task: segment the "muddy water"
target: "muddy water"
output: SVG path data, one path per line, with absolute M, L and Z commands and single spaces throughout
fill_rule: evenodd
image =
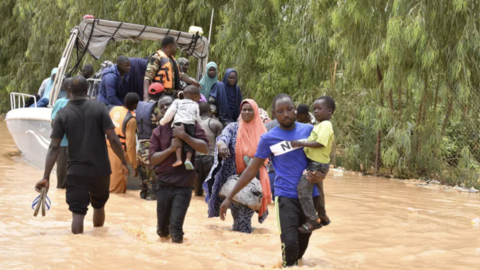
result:
M 40 179 L 42 172 L 24 162 L 18 157 L 11 157 L 7 154 L 15 151 L 13 141 L 8 133 L 4 123 L 0 124 L 0 269 L 167 269 L 261 269 L 278 268 L 281 262 L 280 243 L 275 220 L 275 208 L 270 204 L 271 215 L 263 225 L 254 220 L 255 232 L 248 235 L 230 231 L 231 217 L 225 222 L 206 218 L 207 207 L 202 198 L 193 198 L 185 223 L 185 243 L 181 245 L 159 242 L 155 232 L 156 222 L 155 202 L 149 202 L 139 199 L 138 191 L 130 191 L 123 195 L 112 195 L 107 205 L 107 220 L 104 228 L 92 228 L 92 211 L 86 215 L 86 234 L 74 236 L 70 232 L 71 213 L 67 210 L 64 190 L 51 189 L 49 195 L 53 204 L 46 217 L 33 217 L 31 202 L 37 195 L 33 189 L 34 183 Z M 310 245 L 299 269 L 393 269 L 480 269 L 480 229 L 471 226 L 471 219 L 480 216 L 480 200 L 477 194 L 462 194 L 418 187 L 410 183 L 347 174 L 341 177 L 329 176 L 325 183 L 328 212 L 332 221 L 332 225 L 315 232 L 311 239 Z M 56 186 L 56 178 L 52 174 L 51 185 Z

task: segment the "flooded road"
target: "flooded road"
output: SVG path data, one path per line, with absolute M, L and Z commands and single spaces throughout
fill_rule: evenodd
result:
M 9 153 L 17 151 L 3 121 L 0 125 L 0 269 L 167 269 L 262 269 L 279 268 L 281 262 L 280 241 L 275 220 L 274 204 L 269 206 L 270 216 L 263 224 L 259 224 L 254 217 L 254 234 L 243 234 L 230 231 L 232 220 L 230 214 L 226 222 L 207 218 L 207 207 L 202 198 L 194 197 L 188 212 L 184 228 L 186 233 L 184 245 L 159 242 L 156 233 L 156 203 L 139 199 L 138 191 L 129 191 L 124 195 L 112 194 L 106 206 L 107 217 L 104 228 L 92 228 L 92 209 L 88 213 L 85 220 L 85 234 L 73 236 L 70 232 L 71 215 L 65 202 L 65 190 L 55 190 L 56 178 L 52 174 L 49 196 L 52 201 L 52 208 L 45 217 L 33 217 L 32 201 L 37 195 L 32 186 L 42 177 L 43 172 L 27 164 L 19 157 L 10 157 Z M 422 188 L 411 183 L 349 174 L 339 177 L 330 174 L 325 183 L 328 213 L 332 221 L 332 225 L 314 232 L 308 249 L 298 269 L 480 269 L 480 229 L 471 225 L 471 220 L 480 216 L 480 198 L 478 194 L 470 194 Z

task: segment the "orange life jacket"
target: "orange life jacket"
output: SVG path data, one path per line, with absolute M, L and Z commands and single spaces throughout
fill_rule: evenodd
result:
M 126 148 L 126 134 L 125 136 L 127 124 L 130 119 L 135 118 L 135 112 L 133 112 L 122 106 L 116 106 L 111 109 L 109 113 L 113 123 L 115 127 L 115 132 L 119 138 L 120 141 L 124 147 L 124 150 L 128 150 Z M 109 141 L 107 139 L 107 144 L 110 145 Z
M 161 60 L 159 69 L 153 80 L 153 82 L 157 82 L 162 83 L 165 89 L 172 89 L 174 85 L 173 76 L 173 67 L 168 56 L 161 50 L 158 50 L 157 53 L 160 57 Z M 180 76 L 180 71 L 177 64 L 178 73 Z M 175 59 L 172 55 L 172 57 L 175 62 Z M 157 94 L 159 93 L 154 93 Z

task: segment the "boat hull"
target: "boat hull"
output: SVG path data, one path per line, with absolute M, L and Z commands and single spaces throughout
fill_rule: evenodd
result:
M 22 157 L 30 164 L 42 170 L 45 168 L 45 162 L 50 142 L 50 135 L 52 130 L 51 123 L 51 119 L 52 108 L 22 108 L 9 111 L 5 118 L 6 125 L 17 147 L 22 153 Z M 140 179 L 129 176 L 127 184 L 127 188 L 133 190 L 139 189 Z M 133 169 L 131 174 L 133 176 Z M 55 173 L 55 167 L 53 171 Z

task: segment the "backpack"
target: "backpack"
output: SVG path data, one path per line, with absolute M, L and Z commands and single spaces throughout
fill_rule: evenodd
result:
M 138 139 L 141 140 L 146 139 L 150 139 L 153 130 L 156 126 L 157 125 L 152 125 L 151 120 L 151 116 L 154 109 L 157 104 L 156 103 L 146 102 L 140 101 L 137 106 L 136 112 L 137 126 Z

